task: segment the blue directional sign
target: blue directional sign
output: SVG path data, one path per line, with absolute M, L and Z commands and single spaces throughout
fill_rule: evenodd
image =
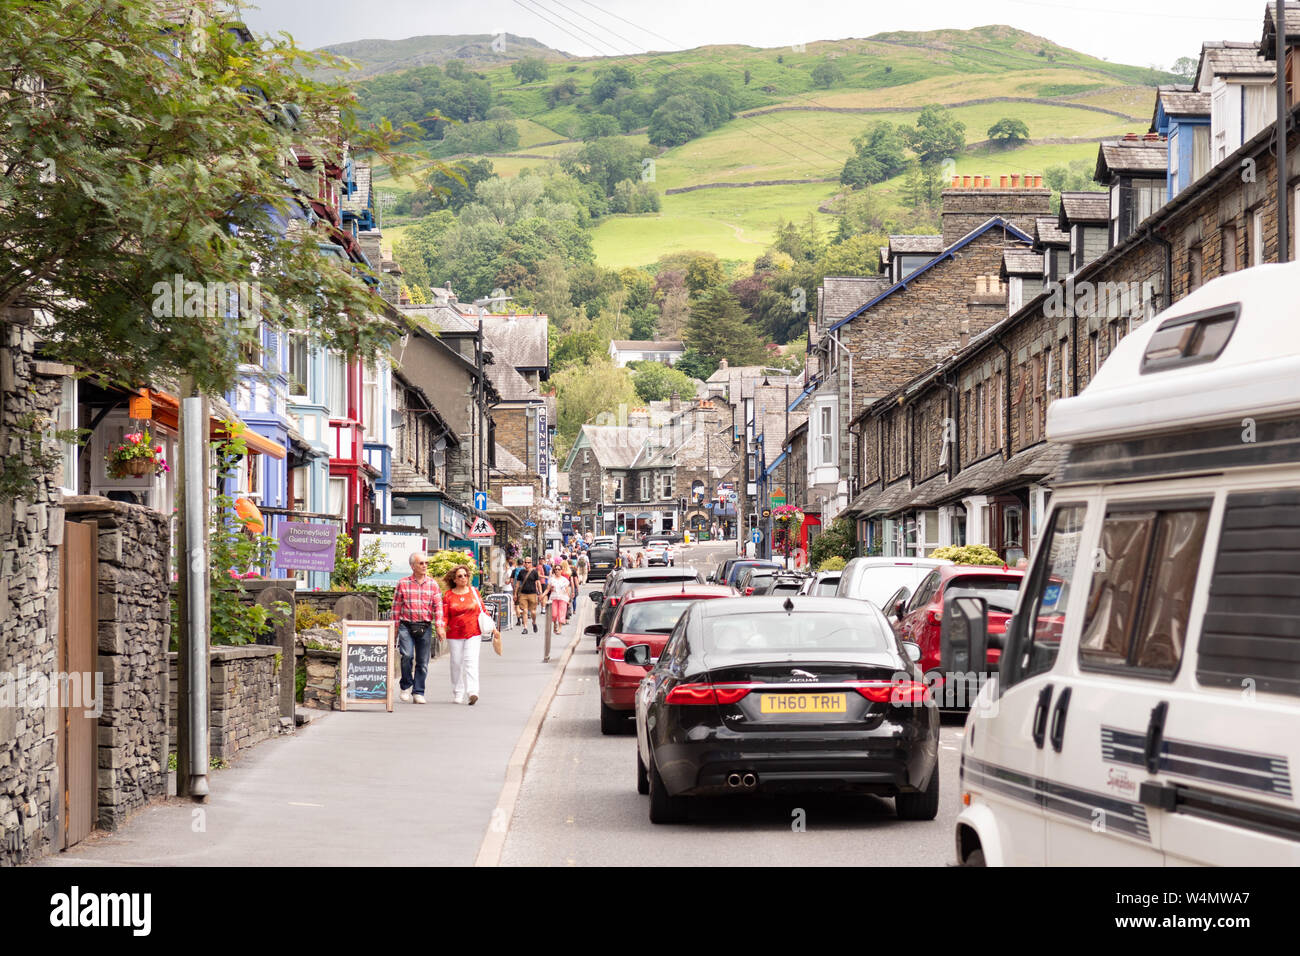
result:
M 474 506 L 476 510 L 483 511 L 487 509 L 488 503 L 488 496 L 486 492 L 482 491 L 474 491 Z
M 751 541 L 756 544 L 761 543 L 762 539 L 762 532 L 758 529 L 754 529 L 751 533 Z

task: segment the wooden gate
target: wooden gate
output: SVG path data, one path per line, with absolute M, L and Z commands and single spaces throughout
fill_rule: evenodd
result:
M 59 761 L 62 786 L 62 848 L 70 847 L 89 835 L 95 824 L 97 805 L 97 712 L 104 702 L 95 683 L 98 615 L 97 522 L 66 522 L 63 544 L 60 549 L 59 574 L 60 612 L 57 688 L 59 709 Z

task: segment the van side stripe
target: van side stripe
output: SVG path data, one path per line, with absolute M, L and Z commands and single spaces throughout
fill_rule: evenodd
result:
M 962 763 L 963 780 L 969 778 L 972 782 L 1021 802 L 1036 805 L 1047 811 L 1091 824 L 1097 823 L 1108 830 L 1121 832 L 1148 843 L 1151 839 L 1145 808 L 1140 804 L 1030 775 L 971 757 L 964 757 Z
M 1161 743 L 1159 771 L 1184 778 L 1216 782 L 1226 786 L 1290 798 L 1292 794 L 1288 759 L 1284 756 L 1216 747 L 1196 742 L 1167 738 Z M 1104 725 L 1101 729 L 1101 752 L 1103 761 L 1136 766 L 1144 766 L 1145 735 Z

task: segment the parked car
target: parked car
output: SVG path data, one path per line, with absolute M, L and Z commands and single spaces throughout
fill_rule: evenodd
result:
M 677 555 L 676 547 L 668 541 L 659 537 L 654 537 L 647 541 L 644 551 L 645 566 L 649 567 L 657 565 L 670 567 L 674 565 Z
M 741 569 L 736 585 L 737 591 L 744 596 L 751 596 L 757 593 L 762 593 L 763 589 L 774 579 L 777 572 L 775 568 L 759 566 L 749 566 Z
M 652 663 L 657 658 L 683 611 L 695 601 L 736 596 L 735 590 L 728 587 L 690 582 L 684 586 L 658 584 L 635 587 L 628 591 L 620 602 L 609 633 L 601 635 L 598 623 L 586 629 L 586 634 L 598 639 L 601 649 L 599 668 L 600 704 L 600 726 L 603 734 L 621 733 L 634 713 L 634 697 L 637 686 L 645 676 L 645 668 L 627 664 L 622 657 L 629 643 L 649 645 Z
M 779 595 L 795 595 L 800 594 L 807 577 L 806 575 L 792 572 L 779 572 L 764 584 L 761 591 L 756 589 L 754 593 L 761 596 Z
M 595 545 L 586 552 L 589 564 L 588 580 L 597 581 L 604 581 L 614 570 L 617 557 L 617 553 L 612 546 L 606 547 Z
M 635 587 L 659 583 L 704 583 L 703 574 L 693 567 L 657 568 L 625 568 L 619 569 L 607 579 L 603 590 L 591 592 L 591 599 L 597 606 L 596 623 L 607 633 L 620 600 L 625 593 Z
M 812 596 L 835 596 L 837 591 L 842 571 L 819 571 L 805 579 L 800 593 Z
M 750 567 L 760 567 L 780 570 L 781 566 L 778 562 L 760 559 L 739 558 L 729 563 L 725 576 L 717 582 L 733 586 L 737 586 L 741 572 Z
M 954 563 L 945 559 L 890 557 L 861 557 L 851 559 L 842 571 L 837 591 L 837 596 L 869 601 L 878 608 L 887 611 L 886 602 L 904 586 L 908 597 L 934 568 Z
M 686 610 L 653 668 L 649 645 L 633 644 L 624 651 L 624 662 L 649 669 L 635 696 L 638 792 L 649 795 L 649 819 L 656 824 L 683 821 L 693 796 L 723 797 L 779 790 L 850 790 L 894 797 L 897 815 L 905 819 L 933 819 L 937 813 L 940 789 L 938 764 L 939 716 L 909 655 L 920 653 L 913 645 L 901 649 L 882 613 L 844 599 L 784 597 L 698 601 Z
M 968 865 L 1300 867 L 1300 733 L 1300 537 L 1300 339 L 1295 322 L 1300 263 L 1257 266 L 1214 279 L 1123 337 L 1080 395 L 1052 402 L 1047 415 L 1048 439 L 1065 444 L 1062 481 L 1057 483 L 1005 638 L 996 685 L 985 689 L 961 737 L 963 799 L 954 834 L 958 861 Z M 977 649 L 983 624 L 978 601 L 959 598 L 949 604 Z
M 906 602 L 900 601 L 885 610 L 901 640 L 912 641 L 921 647 L 920 665 L 923 672 L 945 674 L 955 665 L 942 659 L 941 624 L 948 601 L 957 597 L 977 597 L 983 600 L 987 610 L 988 670 L 996 670 L 1006 624 L 1011 615 L 1025 571 L 992 567 L 951 564 L 932 570 Z M 950 707 L 965 708 L 971 703 L 952 680 L 946 680 L 942 686 L 945 692 L 942 703 Z

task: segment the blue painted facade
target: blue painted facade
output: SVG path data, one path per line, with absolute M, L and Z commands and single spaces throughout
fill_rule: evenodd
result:
M 1170 160 L 1167 171 L 1167 195 L 1170 200 L 1193 182 L 1196 130 L 1204 130 L 1205 144 L 1208 150 L 1211 115 L 1170 115 L 1166 113 L 1163 101 L 1158 97 L 1152 131 L 1165 136 L 1169 143 Z

